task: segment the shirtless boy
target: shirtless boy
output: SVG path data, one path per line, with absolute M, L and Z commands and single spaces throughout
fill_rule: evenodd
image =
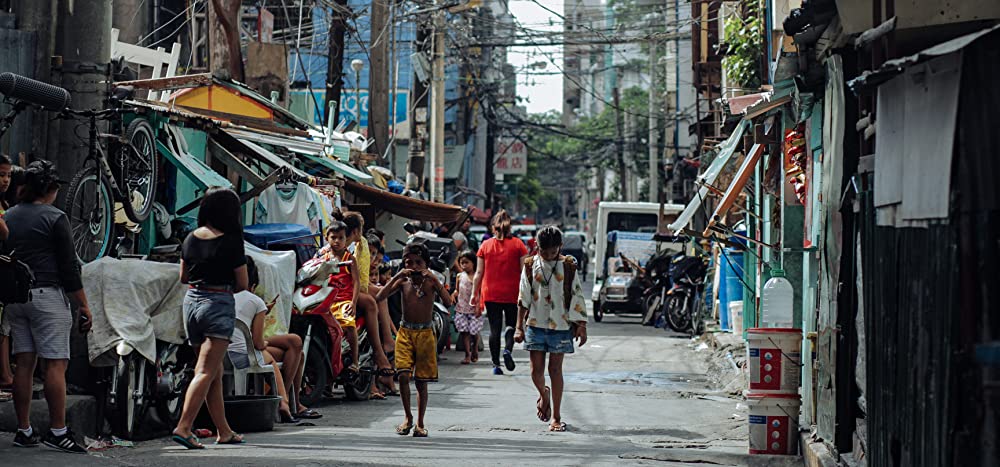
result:
M 419 244 L 410 244 L 403 250 L 403 269 L 392 278 L 386 287 L 378 292 L 376 299 L 383 300 L 402 288 L 403 298 L 403 308 L 402 319 L 396 339 L 395 360 L 405 418 L 405 422 L 395 428 L 398 435 L 407 436 L 412 429 L 414 437 L 427 437 L 428 433 L 423 423 L 428 401 L 428 382 L 436 381 L 438 376 L 436 340 L 431 326 L 436 294 L 446 306 L 452 306 L 452 299 L 443 286 L 427 268 L 430 258 L 427 248 Z M 418 398 L 418 416 L 415 428 L 411 408 L 409 382 L 412 377 L 415 381 Z

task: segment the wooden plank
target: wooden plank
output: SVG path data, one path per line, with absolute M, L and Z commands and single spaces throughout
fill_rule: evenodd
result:
M 708 236 L 714 225 L 723 222 L 723 218 L 736 201 L 739 195 L 743 190 L 753 173 L 753 169 L 759 161 L 765 149 L 764 145 L 755 144 L 753 146 L 726 192 L 709 221 L 708 226 L 704 231 L 704 235 Z
M 209 144 L 208 148 L 214 158 L 218 159 L 253 186 L 258 186 L 265 180 L 243 162 L 239 157 L 233 154 L 220 144 L 211 136 L 207 139 Z
M 180 76 L 124 81 L 113 83 L 117 85 L 128 86 L 132 86 L 137 89 L 160 90 L 179 89 L 207 85 L 213 83 L 212 74 L 206 73 L 204 74 L 184 75 Z

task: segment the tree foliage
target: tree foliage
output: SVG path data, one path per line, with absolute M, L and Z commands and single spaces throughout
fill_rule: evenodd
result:
M 740 14 L 731 16 L 725 19 L 724 27 L 726 54 L 722 61 L 727 76 L 736 87 L 749 88 L 758 88 L 761 83 L 761 62 L 760 58 L 763 51 L 763 34 L 762 9 L 759 0 L 740 0 Z

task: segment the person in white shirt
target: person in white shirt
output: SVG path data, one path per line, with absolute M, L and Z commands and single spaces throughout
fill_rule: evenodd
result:
M 539 230 L 536 235 L 538 253 L 525 259 L 521 276 L 518 300 L 518 315 L 514 338 L 515 342 L 524 342 L 524 347 L 530 354 L 532 380 L 539 394 L 536 405 L 538 419 L 547 422 L 551 419 L 549 431 L 566 432 L 566 425 L 562 420 L 560 411 L 564 386 L 562 367 L 565 354 L 574 353 L 573 339 L 578 339 L 580 347 L 588 340 L 586 327 L 588 319 L 581 282 L 574 259 L 570 256 L 561 256 L 562 232 L 554 226 L 548 226 Z M 546 354 L 549 358 L 548 367 L 551 389 L 545 385 Z
M 256 289 L 259 284 L 259 274 L 252 259 L 248 255 L 247 260 L 249 283 L 249 290 L 240 292 L 234 295 L 236 312 L 236 318 L 246 324 L 251 333 L 253 351 L 257 353 L 257 358 L 269 365 L 281 360 L 283 366 L 281 370 L 274 366 L 277 393 L 281 398 L 279 405 L 279 413 L 282 423 L 295 423 L 300 418 L 321 418 L 320 414 L 296 402 L 296 412 L 292 413 L 289 394 L 299 394 L 302 370 L 300 364 L 302 352 L 302 339 L 296 334 L 287 334 L 274 336 L 269 340 L 263 339 L 266 316 L 274 306 L 277 298 L 266 304 L 262 299 L 251 291 Z M 243 334 L 239 329 L 235 329 L 230 342 L 228 353 L 233 365 L 241 369 L 249 366 L 248 347 Z

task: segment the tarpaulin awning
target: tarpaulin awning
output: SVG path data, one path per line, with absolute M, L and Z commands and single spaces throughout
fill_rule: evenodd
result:
M 765 149 L 764 145 L 758 144 L 754 144 L 724 195 L 710 219 L 708 225 L 703 234 L 708 237 L 712 228 L 717 224 L 722 222 L 728 212 L 735 203 L 739 195 L 743 190 L 750 178 Z
M 373 176 L 347 164 L 331 158 L 320 155 L 306 154 L 302 154 L 306 159 L 344 176 L 353 181 L 369 184 L 373 181 Z
M 750 125 L 749 120 L 743 118 L 726 140 L 718 146 L 718 154 L 703 174 L 698 177 L 697 182 L 700 186 L 694 197 L 688 204 L 675 221 L 668 226 L 671 231 L 676 232 L 685 229 L 701 206 L 703 199 L 707 197 L 710 186 L 714 185 L 721 171 L 727 164 L 739 146 L 744 133 Z
M 457 222 L 466 216 L 466 211 L 457 206 L 422 200 L 396 194 L 348 180 L 345 185 L 346 189 L 358 197 L 370 203 L 378 209 L 384 210 L 408 219 L 430 222 L 447 223 Z

